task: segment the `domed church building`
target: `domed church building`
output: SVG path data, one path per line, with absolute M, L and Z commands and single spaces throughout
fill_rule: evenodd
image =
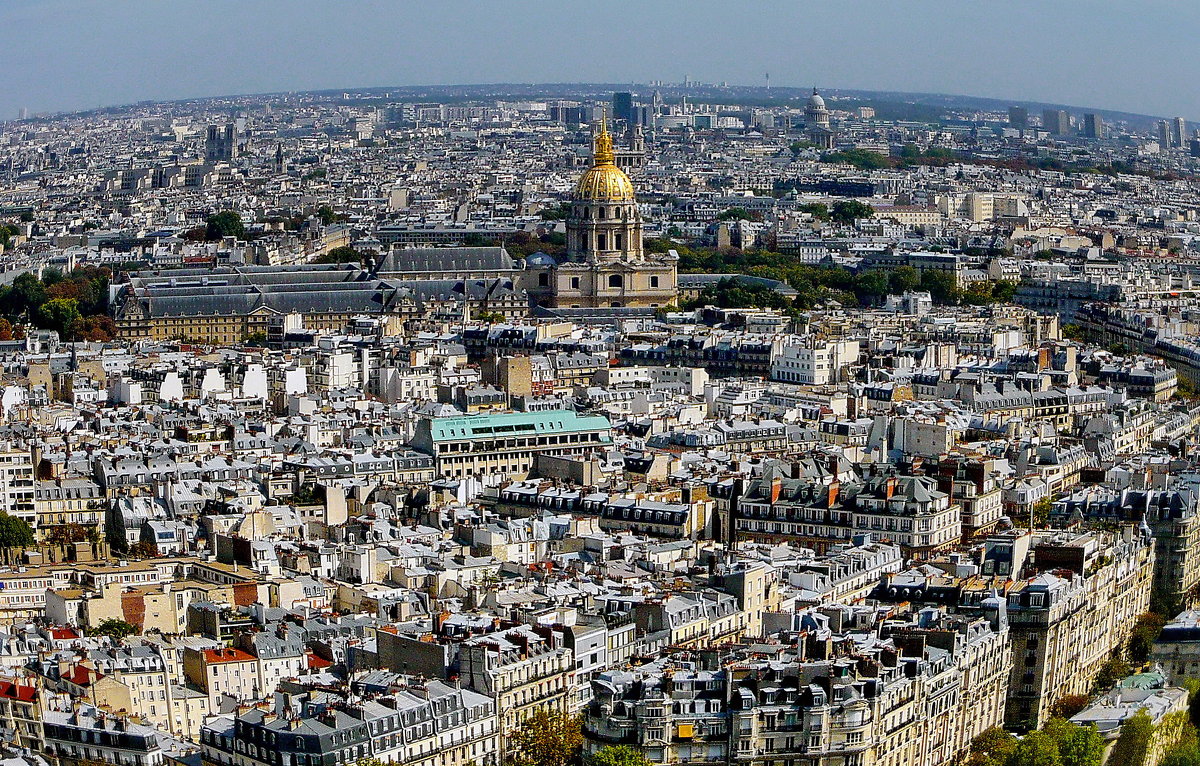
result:
M 577 182 L 566 223 L 567 255 L 539 273 L 537 284 L 529 286 L 529 291 L 538 304 L 559 308 L 636 307 L 660 307 L 674 303 L 677 296 L 677 264 L 674 255 L 648 254 L 643 249 L 642 222 L 633 185 L 628 176 L 616 165 L 612 139 L 603 120 L 594 139 L 594 162 Z

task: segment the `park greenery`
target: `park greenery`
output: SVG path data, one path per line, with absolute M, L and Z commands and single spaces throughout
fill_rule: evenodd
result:
M 778 308 L 783 310 L 804 311 L 833 300 L 844 306 L 878 306 L 886 296 L 913 290 L 928 291 L 936 303 L 980 305 L 1011 301 L 1016 289 L 1016 283 L 1003 280 L 975 282 L 959 287 L 949 274 L 931 270 L 920 271 L 908 266 L 885 269 L 868 269 L 857 273 L 842 267 L 799 263 L 797 256 L 765 250 L 690 248 L 670 240 L 650 240 L 645 243 L 648 252 L 666 252 L 669 248 L 679 252 L 679 272 L 738 274 L 761 277 L 786 283 L 798 292 L 794 299 L 788 299 L 765 287 L 751 287 L 735 280 L 723 280 L 703 293 L 711 304 L 729 308 L 740 307 Z M 857 215 L 860 211 L 845 213 Z
M 46 269 L 40 279 L 32 273 L 19 274 L 11 284 L 0 288 L 0 340 L 11 340 L 20 336 L 19 323 L 29 323 L 38 328 L 57 331 L 64 340 L 106 341 L 113 339 L 116 327 L 108 315 L 108 287 L 112 272 L 106 267 L 79 267 L 67 274 L 55 269 Z

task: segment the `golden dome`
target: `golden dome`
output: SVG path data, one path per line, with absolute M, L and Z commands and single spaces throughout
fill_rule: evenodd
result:
M 632 202 L 637 199 L 632 183 L 626 174 L 615 165 L 612 139 L 608 133 L 603 120 L 594 143 L 594 165 L 582 175 L 577 184 L 574 197 L 578 201 L 619 202 Z

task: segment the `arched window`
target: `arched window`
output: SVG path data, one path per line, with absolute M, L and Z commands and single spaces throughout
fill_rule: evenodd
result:
M 611 288 L 618 288 L 623 287 L 623 276 L 620 274 L 613 274 L 608 277 L 608 286 Z
M 605 209 L 602 207 L 597 207 L 597 218 L 601 220 L 605 218 Z

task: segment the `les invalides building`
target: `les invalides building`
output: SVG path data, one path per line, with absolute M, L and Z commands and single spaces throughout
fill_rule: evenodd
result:
M 645 253 L 643 246 L 642 222 L 633 185 L 628 176 L 616 165 L 612 139 L 603 122 L 594 140 L 594 163 L 580 178 L 575 189 L 567 222 L 567 254 L 553 263 L 528 264 L 527 268 L 538 271 L 536 282 L 527 286 L 537 304 L 560 308 L 664 307 L 675 303 L 677 296 L 677 262 L 673 255 Z

